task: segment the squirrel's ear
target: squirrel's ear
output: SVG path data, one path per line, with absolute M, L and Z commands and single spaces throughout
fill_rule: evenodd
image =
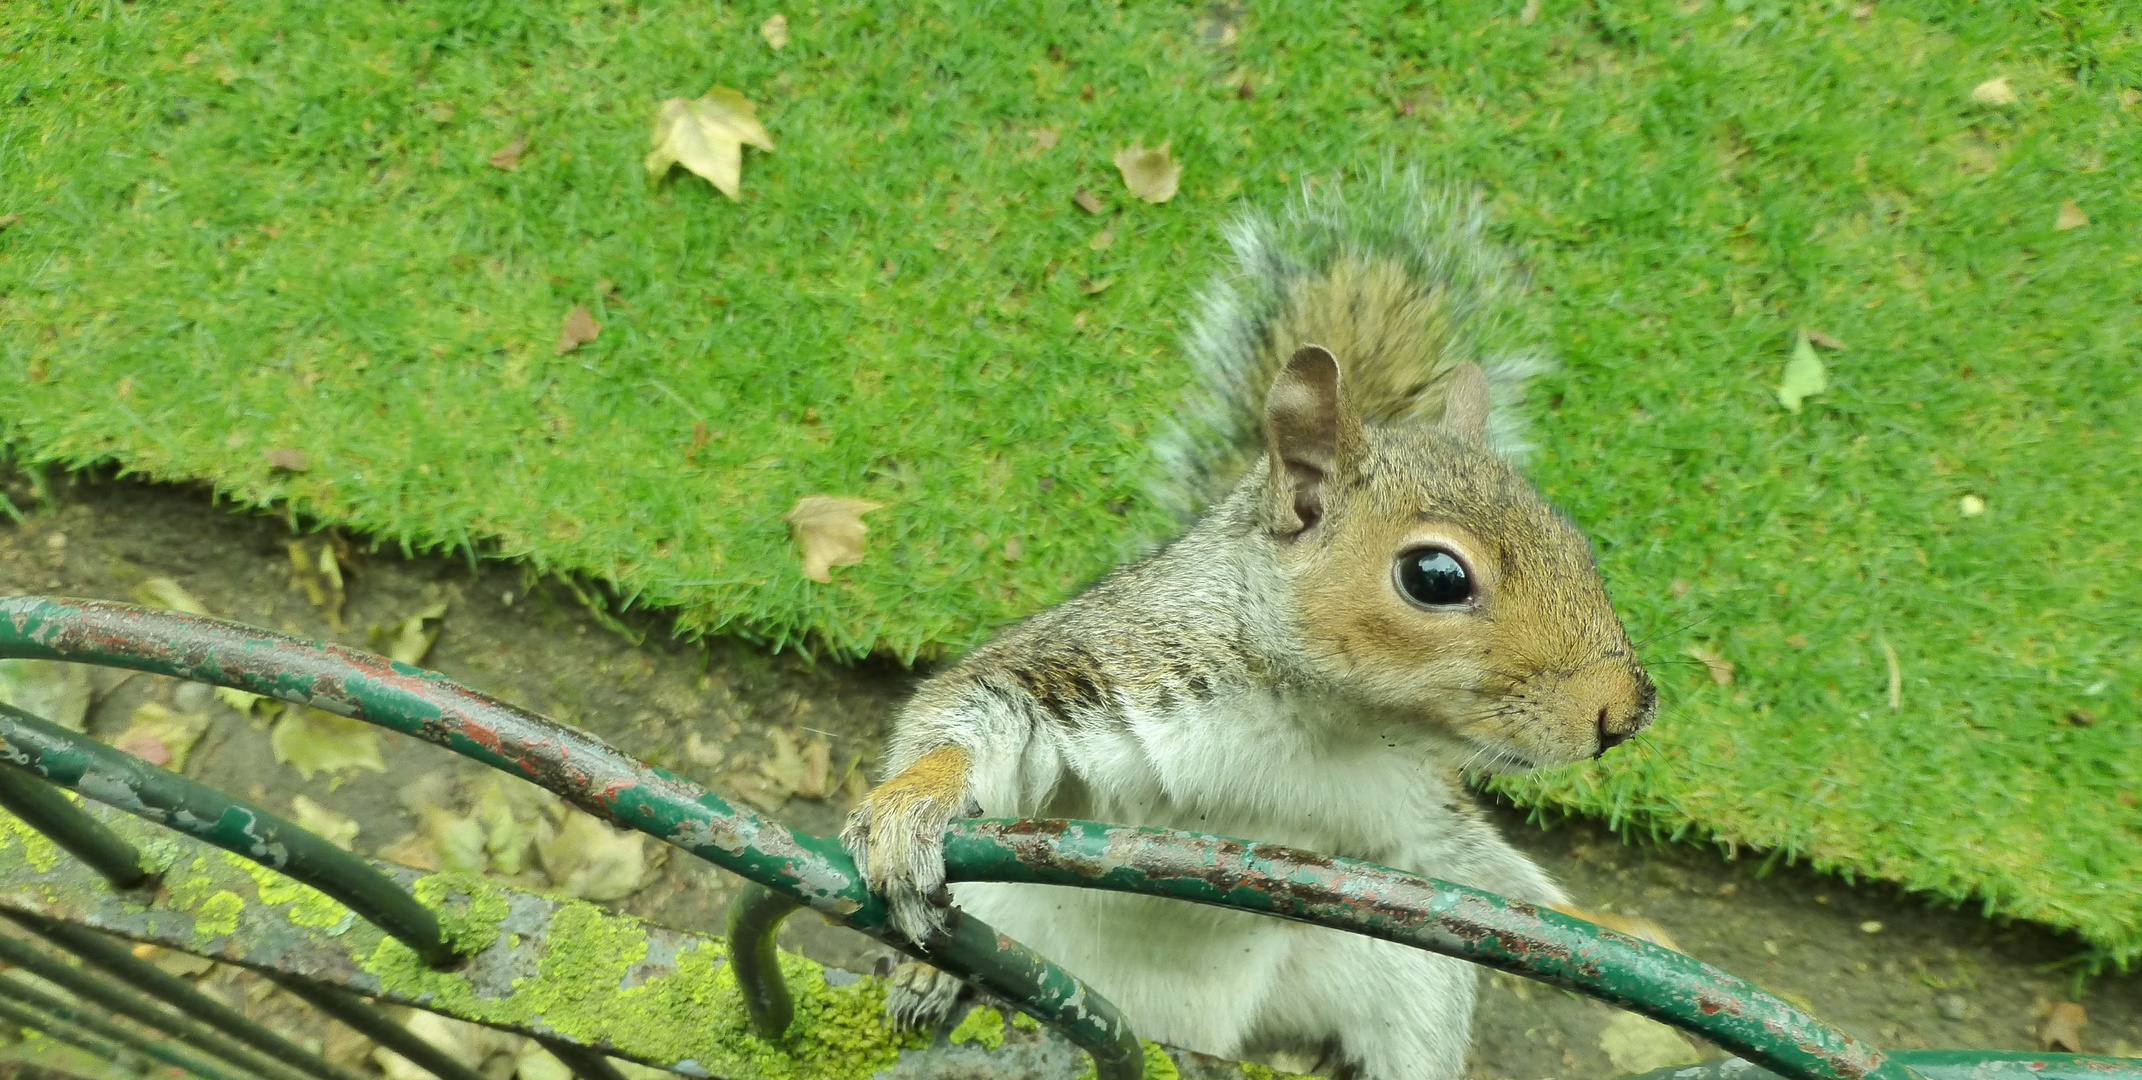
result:
M 1488 385 L 1483 372 L 1475 363 L 1464 363 L 1452 370 L 1446 378 L 1445 411 L 1441 424 L 1450 434 L 1468 441 L 1485 443 L 1491 408 Z
M 1267 441 L 1271 457 L 1270 512 L 1276 531 L 1288 537 L 1313 527 L 1325 516 L 1326 499 L 1361 439 L 1360 422 L 1346 402 L 1340 382 L 1340 367 L 1335 357 L 1322 346 L 1308 345 L 1298 350 L 1277 377 L 1267 398 L 1265 417 Z

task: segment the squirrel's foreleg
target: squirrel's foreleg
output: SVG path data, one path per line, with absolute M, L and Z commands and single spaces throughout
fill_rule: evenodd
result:
M 868 886 L 891 904 L 893 927 L 911 940 L 921 942 L 944 928 L 944 909 L 949 903 L 943 864 L 943 832 L 954 817 L 974 813 L 969 792 L 969 756 L 959 746 L 943 745 L 923 755 L 870 793 L 850 818 L 841 840 L 864 874 Z

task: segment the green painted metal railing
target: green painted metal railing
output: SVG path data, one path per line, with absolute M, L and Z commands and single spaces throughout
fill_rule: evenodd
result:
M 1143 1067 L 1137 1040 L 1112 1010 L 1070 976 L 970 918 L 955 919 L 950 934 L 915 947 L 898 940 L 837 841 L 801 834 L 731 804 L 679 777 L 631 759 L 589 735 L 456 685 L 442 676 L 366 654 L 202 617 L 104 602 L 17 598 L 0 601 L 0 656 L 96 663 L 197 680 L 306 704 L 417 736 L 537 783 L 592 813 L 682 847 L 763 887 L 736 910 L 732 953 L 754 1022 L 771 1031 L 785 1026 L 786 995 L 778 978 L 755 978 L 770 966 L 769 937 L 787 911 L 809 906 L 988 988 L 1058 1029 L 1092 1054 L 1102 1080 L 1136 1078 Z M 945 847 L 951 880 L 1049 883 L 1165 896 L 1339 928 L 1463 958 L 1581 992 L 1702 1036 L 1792 1080 L 1911 1080 L 1913 1070 L 1751 985 L 1692 958 L 1547 910 L 1383 867 L 1220 837 L 1064 821 L 975 821 L 955 825 Z M 304 842 L 263 812 L 135 761 L 82 737 L 10 711 L 0 711 L 0 761 L 275 866 L 364 912 L 413 946 L 436 939 L 436 924 L 394 914 L 394 904 L 357 888 L 371 878 L 328 857 L 290 857 Z M 2142 1077 L 2142 1063 L 2077 1058 L 2071 1075 Z M 189 827 L 178 819 L 197 802 L 216 814 Z M 2019 1056 L 1988 1054 L 1978 1062 L 2018 1061 Z

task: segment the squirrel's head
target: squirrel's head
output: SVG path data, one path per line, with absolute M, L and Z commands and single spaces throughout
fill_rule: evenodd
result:
M 1595 757 L 1645 728 L 1654 714 L 1657 694 L 1604 590 L 1588 539 L 1485 443 L 1489 393 L 1480 369 L 1468 363 L 1448 375 L 1442 421 L 1368 427 L 1347 399 L 1339 362 L 1325 349 L 1313 345 L 1299 350 L 1280 373 L 1267 399 L 1265 431 L 1270 460 L 1257 513 L 1291 579 L 1308 662 L 1323 676 L 1378 714 L 1425 725 L 1463 741 L 1476 767 L 1529 768 Z

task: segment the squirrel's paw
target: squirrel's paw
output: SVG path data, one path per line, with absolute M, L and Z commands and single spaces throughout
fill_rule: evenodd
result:
M 951 902 L 946 888 L 942 836 L 953 816 L 973 812 L 965 787 L 965 755 L 955 747 L 936 750 L 872 791 L 852 815 L 840 839 L 861 870 L 870 889 L 888 901 L 895 930 L 920 944 L 945 929 L 945 910 Z
M 964 988 L 961 980 L 926 963 L 911 961 L 898 964 L 891 973 L 885 1010 L 888 1022 L 897 1029 L 933 1029 L 950 1019 Z

